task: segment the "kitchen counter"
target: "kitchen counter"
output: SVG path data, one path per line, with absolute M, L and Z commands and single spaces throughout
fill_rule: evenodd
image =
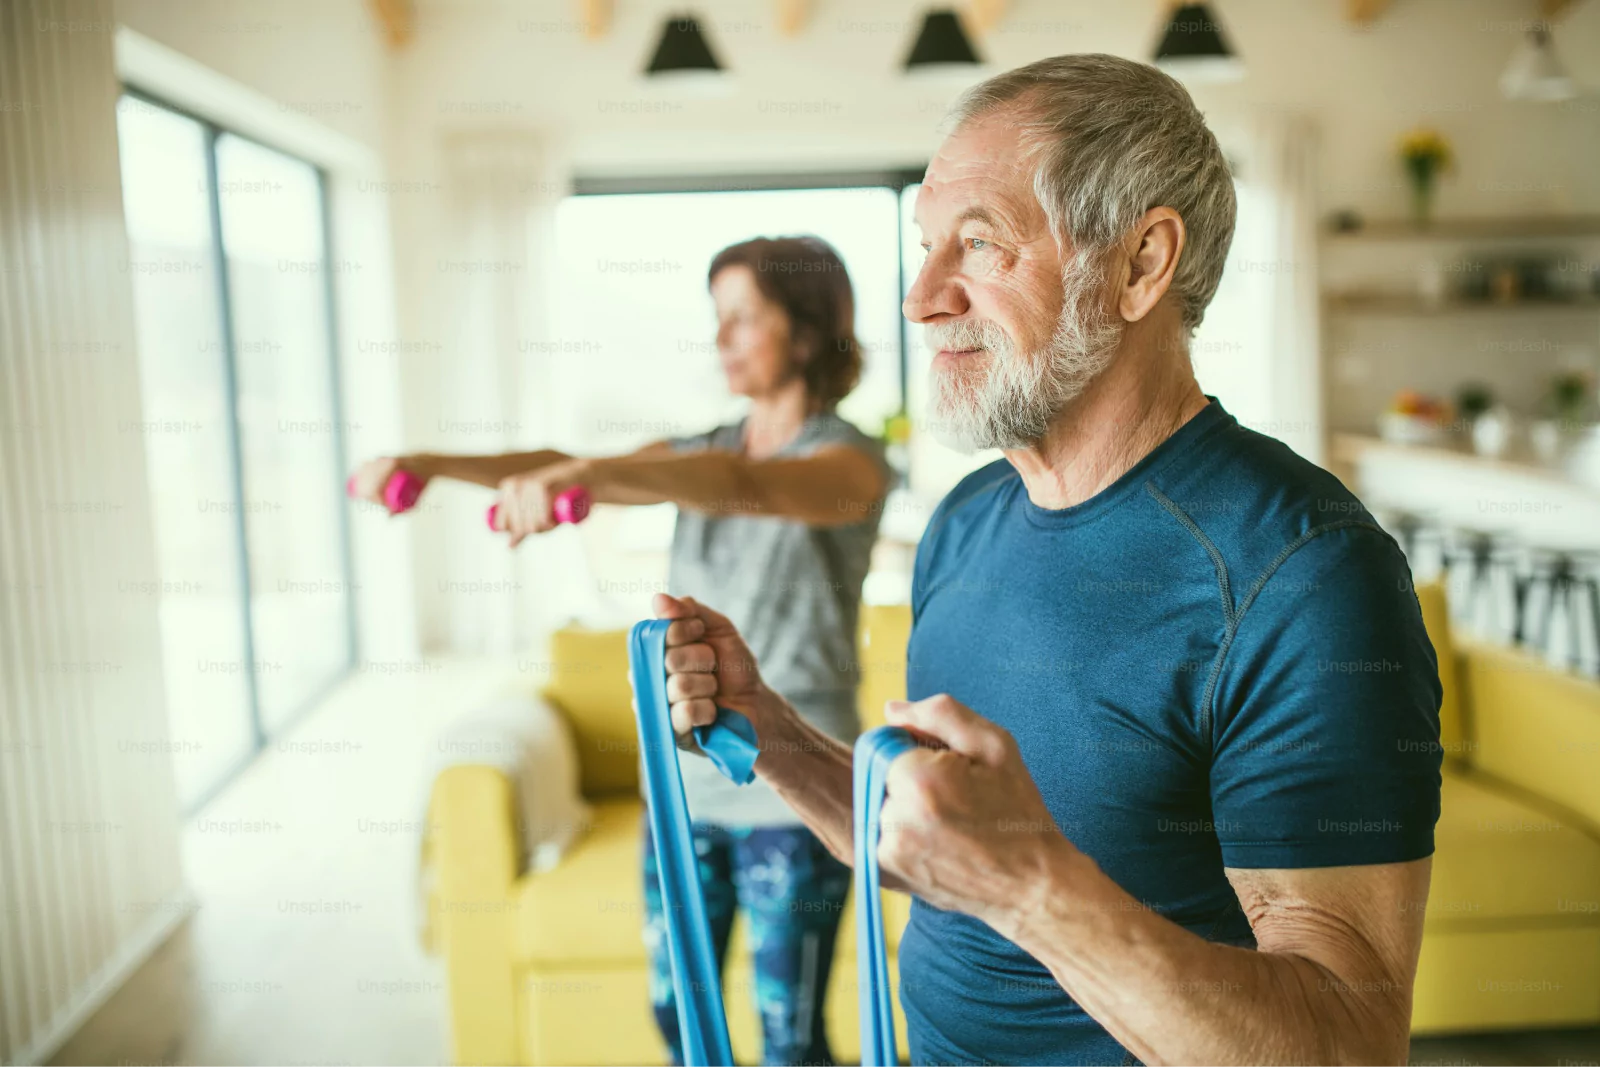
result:
M 1409 512 L 1431 523 L 1453 528 L 1503 534 L 1535 547 L 1600 551 L 1600 484 L 1581 479 L 1564 469 L 1521 457 L 1491 458 L 1446 445 L 1407 445 L 1358 434 L 1340 433 L 1333 436 L 1332 455 L 1336 470 L 1371 509 Z

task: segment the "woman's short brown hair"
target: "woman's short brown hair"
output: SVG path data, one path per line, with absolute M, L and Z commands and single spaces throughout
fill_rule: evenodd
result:
M 832 246 L 815 236 L 756 238 L 728 246 L 715 256 L 708 271 L 708 284 L 725 268 L 741 265 L 749 267 L 762 294 L 785 311 L 791 323 L 792 357 L 798 363 L 809 393 L 826 410 L 832 408 L 857 385 L 863 362 L 860 344 L 855 336 L 853 291 L 844 263 Z

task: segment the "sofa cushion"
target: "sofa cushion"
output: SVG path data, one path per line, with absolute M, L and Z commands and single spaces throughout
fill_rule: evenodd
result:
M 1430 930 L 1423 942 L 1414 988 L 1412 1030 L 1414 1034 L 1456 1033 L 1500 1029 L 1592 1026 L 1600 1021 L 1600 925 L 1582 928 L 1517 926 L 1499 929 L 1487 923 L 1474 930 Z M 1421 1062 L 1476 1062 L 1469 1060 L 1430 1060 Z
M 640 858 L 642 801 L 615 798 L 596 802 L 591 827 L 553 870 L 525 876 L 513 886 L 511 910 L 514 920 L 514 959 L 519 963 L 542 967 L 644 966 L 645 954 L 642 936 L 643 898 Z M 909 916 L 910 898 L 902 893 L 883 893 L 886 940 L 893 949 Z M 851 899 L 844 910 L 835 954 L 853 968 L 855 952 L 854 903 Z M 742 916 L 735 924 L 730 943 L 730 961 L 748 957 L 748 936 Z
M 513 888 L 514 958 L 519 962 L 580 967 L 602 964 L 644 964 L 645 954 L 642 937 L 643 899 L 640 862 L 642 801 L 615 797 L 594 802 L 592 826 L 555 869 L 522 877 Z
M 580 759 L 582 792 L 589 798 L 610 794 L 638 796 L 638 746 L 628 678 L 626 631 L 617 630 L 594 630 L 573 626 L 554 631 L 548 645 L 548 660 L 537 667 L 547 678 L 542 694 L 559 708 L 571 726 Z
M 863 731 L 884 724 L 884 706 L 887 701 L 904 699 L 908 640 L 911 626 L 911 610 L 909 605 L 862 605 L 858 640 L 861 671 L 858 693 L 858 709 Z
M 1518 650 L 1474 644 L 1466 648 L 1464 682 L 1471 713 L 1471 758 L 1475 767 L 1572 810 L 1594 826 L 1600 826 L 1600 703 L 1600 684 L 1550 667 L 1538 658 Z
M 1443 775 L 1442 814 L 1435 833 L 1436 848 L 1426 922 L 1429 931 L 1481 927 L 1498 919 L 1556 921 L 1577 925 L 1600 925 L 1600 841 L 1548 808 L 1485 776 L 1447 764 Z
M 1461 708 L 1458 659 L 1453 637 L 1444 587 L 1438 583 L 1427 583 L 1416 586 L 1415 591 L 1426 629 L 1435 650 L 1442 693 L 1441 705 L 1439 710 L 1441 742 L 1446 758 L 1461 758 L 1468 748 Z

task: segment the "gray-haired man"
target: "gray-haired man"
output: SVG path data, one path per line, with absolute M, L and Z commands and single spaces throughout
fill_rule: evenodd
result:
M 1195 383 L 1186 342 L 1219 284 L 1235 218 L 1231 179 L 1217 143 L 1182 87 L 1154 69 L 1111 56 L 1054 57 L 997 77 L 967 94 L 916 202 L 928 257 L 904 304 L 934 347 L 934 429 L 964 447 L 1002 447 L 1006 458 L 970 476 L 941 503 L 918 550 L 906 704 L 891 705 L 888 718 L 944 742 L 894 764 L 879 855 L 884 870 L 917 899 L 899 954 L 914 1062 L 1404 1062 L 1439 798 L 1438 673 L 1400 550 L 1338 482 L 1276 442 L 1244 429 Z M 808 726 L 765 684 L 739 634 L 710 607 L 663 596 L 676 727 L 711 721 L 716 702 L 749 715 L 765 749 L 756 767 L 840 858 L 851 859 L 850 750 Z

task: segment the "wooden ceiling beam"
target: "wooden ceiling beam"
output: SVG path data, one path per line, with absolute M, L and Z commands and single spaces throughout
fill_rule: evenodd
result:
M 1346 18 L 1351 22 L 1358 25 L 1369 25 L 1379 18 L 1389 6 L 1390 0 L 1345 0 L 1345 10 Z
M 969 0 L 966 23 L 979 34 L 987 33 L 1004 17 L 1008 4 L 1008 0 Z
M 811 5 L 810 0 L 776 0 L 776 23 L 780 33 L 786 37 L 795 37 L 802 33 L 809 18 Z
M 579 0 L 579 16 L 584 28 L 584 34 L 588 39 L 595 40 L 602 38 L 609 32 L 611 20 L 611 0 Z
M 415 34 L 415 8 L 412 0 L 369 0 L 369 6 L 379 23 L 386 41 L 392 49 L 399 49 L 410 43 Z

